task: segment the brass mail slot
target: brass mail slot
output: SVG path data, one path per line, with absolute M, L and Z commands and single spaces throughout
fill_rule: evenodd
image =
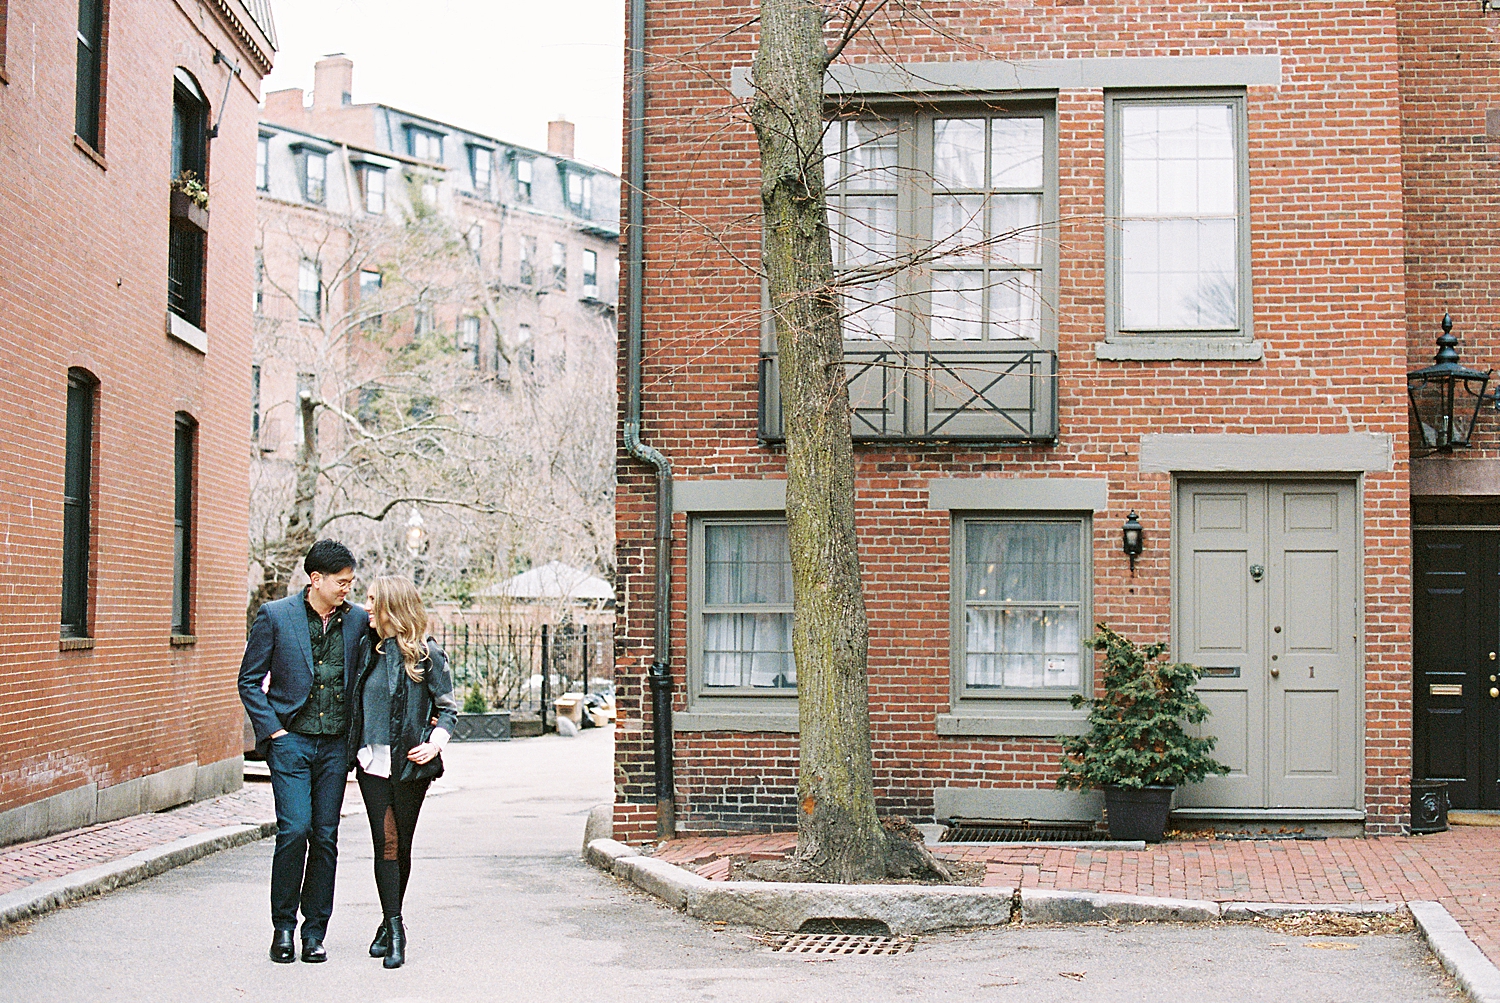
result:
M 1233 667 L 1203 667 L 1199 676 L 1203 677 L 1230 678 L 1238 678 L 1242 674 L 1239 666 Z
M 1463 695 L 1463 686 L 1460 684 L 1430 684 L 1430 695 L 1435 696 L 1450 696 L 1457 697 Z

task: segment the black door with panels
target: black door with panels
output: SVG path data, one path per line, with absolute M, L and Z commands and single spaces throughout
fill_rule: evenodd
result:
M 1416 529 L 1414 535 L 1413 665 L 1414 669 L 1413 776 L 1418 779 L 1447 781 L 1451 807 L 1461 809 L 1500 809 L 1500 530 Z

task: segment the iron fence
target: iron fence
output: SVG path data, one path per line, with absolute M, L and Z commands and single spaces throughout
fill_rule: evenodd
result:
M 554 720 L 552 704 L 557 697 L 572 691 L 597 692 L 613 686 L 613 630 L 611 626 L 568 623 L 557 625 L 523 626 L 490 624 L 440 623 L 431 628 L 434 637 L 446 652 L 460 704 L 477 686 L 489 710 L 507 710 L 515 714 L 535 714 L 546 726 Z

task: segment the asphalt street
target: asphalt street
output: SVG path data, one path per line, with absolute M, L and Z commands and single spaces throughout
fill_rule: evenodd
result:
M 269 962 L 268 884 L 272 839 L 220 853 L 136 885 L 0 933 L 0 1001 L 223 1001 L 256 1000 L 377 1003 L 626 1000 L 822 1003 L 826 1001 L 947 1000 L 1049 1003 L 1190 999 L 1198 1003 L 1393 1003 L 1452 1000 L 1457 994 L 1414 935 L 1298 938 L 1246 925 L 1005 928 L 924 937 L 904 956 L 813 959 L 770 953 L 751 931 L 708 927 L 583 864 L 578 853 L 588 809 L 611 798 L 610 733 L 592 730 L 572 739 L 554 736 L 503 743 L 450 746 L 442 792 L 428 798 L 418 832 L 406 917 L 411 943 L 408 966 L 388 972 L 365 952 L 380 917 L 371 872 L 370 833 L 362 815 L 343 819 L 337 902 L 327 941 L 330 961 L 320 966 Z

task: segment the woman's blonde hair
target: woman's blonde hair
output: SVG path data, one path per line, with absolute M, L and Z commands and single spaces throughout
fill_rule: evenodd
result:
M 402 576 L 383 576 L 375 579 L 370 586 L 372 622 L 377 626 L 392 630 L 402 656 L 406 673 L 415 682 L 422 682 L 425 674 L 424 662 L 430 658 L 425 641 L 428 618 L 417 588 L 412 581 Z M 383 651 L 384 639 L 376 645 L 376 651 Z

